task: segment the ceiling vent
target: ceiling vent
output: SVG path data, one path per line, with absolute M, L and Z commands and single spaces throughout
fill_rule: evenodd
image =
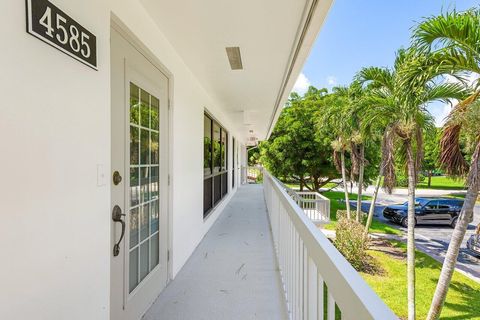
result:
M 240 48 L 238 47 L 226 47 L 226 50 L 229 62 L 232 70 L 243 70 L 242 58 L 241 57 Z

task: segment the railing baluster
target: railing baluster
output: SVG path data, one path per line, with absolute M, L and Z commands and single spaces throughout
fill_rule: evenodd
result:
M 275 250 L 290 319 L 324 320 L 325 316 L 329 320 L 334 320 L 336 316 L 336 306 L 337 304 L 343 319 L 371 320 L 376 319 L 388 320 L 397 318 L 364 281 L 361 277 L 325 237 L 311 221 L 328 221 L 330 205 L 329 201 L 319 194 L 313 194 L 288 192 L 264 170 L 264 186 L 265 198 L 271 225 Z M 331 285 L 324 296 L 325 281 Z
M 327 292 L 328 301 L 327 314 L 327 320 L 335 320 L 335 300 L 329 289 Z
M 317 319 L 320 320 L 324 320 L 324 303 L 325 299 L 324 294 L 324 282 L 323 278 L 319 272 L 318 273 L 318 268 L 316 265 L 315 267 L 317 271 Z

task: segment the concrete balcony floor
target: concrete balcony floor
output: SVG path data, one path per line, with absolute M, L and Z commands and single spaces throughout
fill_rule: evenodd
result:
M 144 316 L 143 320 L 178 319 L 192 320 L 235 319 L 272 319 L 279 320 L 288 318 L 271 236 L 262 185 L 246 185 L 240 187 L 175 279 L 167 287 Z

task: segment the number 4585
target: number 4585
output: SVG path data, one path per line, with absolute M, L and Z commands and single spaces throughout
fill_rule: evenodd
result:
M 39 21 L 40 25 L 44 26 L 46 29 L 46 33 L 49 37 L 54 38 L 54 33 L 57 41 L 64 45 L 68 43 L 71 49 L 76 53 L 80 52 L 85 58 L 89 58 L 91 54 L 91 50 L 88 41 L 90 39 L 89 35 L 79 31 L 77 27 L 74 25 L 67 26 L 67 22 L 66 18 L 58 14 L 56 15 L 55 22 L 55 26 L 53 26 L 51 8 L 48 6 L 45 12 Z

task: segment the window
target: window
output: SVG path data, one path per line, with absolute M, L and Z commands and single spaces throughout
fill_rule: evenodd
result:
M 432 210 L 434 210 L 438 208 L 438 201 L 431 201 L 425 205 L 425 209 Z
M 204 219 L 208 214 L 220 201 L 228 192 L 228 162 L 227 158 L 228 152 L 228 132 L 209 116 L 205 114 L 204 117 L 204 156 L 203 160 L 204 164 Z
M 232 190 L 235 186 L 235 182 L 236 166 L 236 143 L 235 138 L 232 138 Z

